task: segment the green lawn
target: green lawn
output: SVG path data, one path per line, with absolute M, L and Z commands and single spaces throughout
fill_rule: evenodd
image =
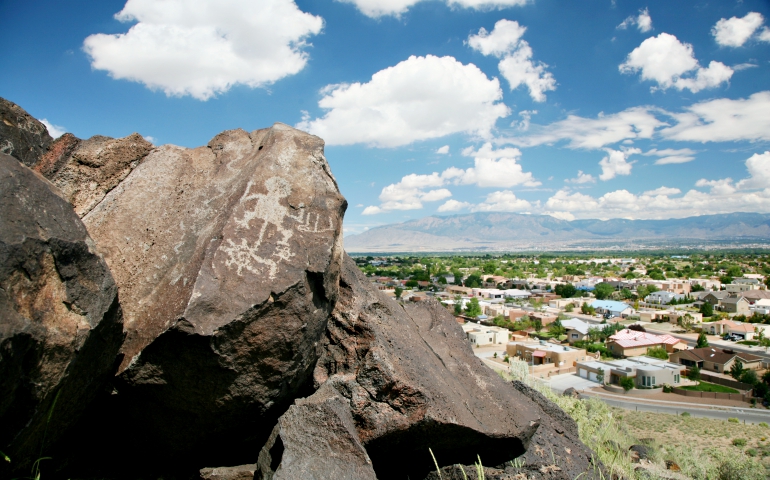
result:
M 726 393 L 741 393 L 737 390 L 724 386 L 716 384 L 705 382 L 701 382 L 697 385 L 691 386 L 683 386 L 679 388 L 687 390 L 707 392 Z
M 736 343 L 744 345 L 756 346 L 760 343 L 758 341 L 744 340 L 742 341 L 740 341 L 736 342 Z

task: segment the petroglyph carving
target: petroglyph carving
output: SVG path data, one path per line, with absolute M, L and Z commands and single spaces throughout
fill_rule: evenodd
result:
M 244 207 L 244 216 L 236 221 L 239 229 L 250 230 L 254 221 L 261 221 L 260 229 L 256 239 L 250 243 L 246 238 L 241 238 L 239 244 L 230 239 L 222 249 L 229 256 L 225 263 L 228 268 L 235 267 L 239 276 L 246 270 L 254 274 L 262 274 L 263 266 L 267 267 L 267 274 L 270 279 L 275 279 L 280 261 L 288 261 L 295 255 L 289 243 L 294 233 L 291 228 L 284 228 L 286 219 L 300 223 L 296 230 L 311 233 L 334 231 L 333 219 L 329 218 L 323 223 L 320 215 L 306 212 L 304 204 L 300 205 L 298 214 L 293 215 L 284 203 L 291 193 L 291 185 L 282 177 L 272 177 L 265 182 L 267 194 L 251 193 L 253 182 L 249 181 L 239 204 L 254 202 L 253 207 L 249 208 Z M 266 235 L 278 238 L 273 246 L 263 247 Z

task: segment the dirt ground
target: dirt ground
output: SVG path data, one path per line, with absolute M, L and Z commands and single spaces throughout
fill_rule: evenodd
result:
M 717 448 L 726 451 L 743 452 L 750 456 L 761 458 L 766 467 L 770 466 L 770 427 L 750 424 L 735 423 L 721 420 L 660 414 L 651 415 L 647 412 L 638 412 L 614 408 L 616 417 L 629 431 L 629 433 L 639 439 L 652 438 L 656 440 L 658 445 L 696 448 L 702 451 L 711 448 Z M 739 446 L 733 444 L 736 439 Z

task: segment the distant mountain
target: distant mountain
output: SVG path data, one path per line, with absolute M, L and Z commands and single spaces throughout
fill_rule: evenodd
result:
M 566 250 L 649 247 L 712 245 L 716 243 L 751 244 L 770 242 L 770 215 L 749 213 L 722 214 L 662 220 L 562 220 L 546 215 L 529 215 L 510 213 L 474 213 L 448 216 L 431 216 L 398 224 L 377 227 L 360 234 L 344 237 L 345 249 L 350 252 L 491 251 L 522 250 Z

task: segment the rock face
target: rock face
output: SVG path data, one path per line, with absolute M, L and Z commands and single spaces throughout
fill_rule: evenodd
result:
M 77 214 L 82 217 L 88 213 L 140 163 L 154 147 L 139 134 L 135 133 L 127 137 L 118 139 L 100 136 L 95 136 L 87 140 L 79 140 L 71 134 L 66 134 L 55 141 L 34 168 L 58 187 L 73 206 Z
M 455 464 L 472 465 L 480 455 L 491 476 L 515 474 L 506 463 L 521 456 L 534 477 L 545 471 L 550 478 L 592 477 L 591 453 L 579 440 L 575 424 L 556 406 L 524 385 L 507 383 L 477 360 L 454 317 L 437 303 L 423 302 L 402 306 L 375 290 L 342 249 L 342 220 L 346 206 L 324 156 L 322 140 L 282 124 L 252 132 L 233 130 L 220 133 L 204 147 L 189 149 L 166 145 L 155 149 L 136 134 L 119 140 L 99 136 L 83 141 L 67 134 L 46 147 L 32 167 L 55 183 L 71 206 L 50 191 L 51 186 L 16 160 L 6 160 L 0 200 L 12 205 L 9 215 L 0 203 L 0 312 L 12 320 L 1 322 L 0 418 L 17 430 L 2 428 L 3 443 L 35 453 L 44 419 L 58 394 L 57 429 L 69 434 L 59 452 L 66 478 L 123 478 L 288 479 L 293 478 L 420 479 L 436 470 L 429 449 L 448 476 Z M 89 404 L 100 389 L 84 420 L 71 428 L 65 423 Z M 107 389 L 102 388 L 113 364 L 118 371 Z M 41 365 L 29 376 L 21 365 Z M 89 233 L 105 262 L 92 252 Z M 120 309 L 115 299 L 115 284 L 120 294 Z
M 46 151 L 53 141 L 46 128 L 43 124 L 31 116 L 23 109 L 14 103 L 0 97 L 0 153 L 10 155 L 29 167 L 33 167 Z
M 327 383 L 310 397 L 298 400 L 279 420 L 270 437 L 260 453 L 255 480 L 288 480 L 292 479 L 321 480 L 332 478 L 342 480 L 376 480 L 376 476 L 369 456 L 360 442 L 351 413 L 349 402 Z
M 69 204 L 55 193 L 51 185 L 12 157 L 0 153 L 0 426 L 0 449 L 13 459 L 10 466 L 3 462 L 1 468 L 13 467 L 16 473 L 29 474 L 29 465 L 58 440 L 80 416 L 84 409 L 115 373 L 115 361 L 123 336 L 116 286 L 104 261 L 97 254 L 85 228 Z M 0 470 L 0 476 L 10 478 L 5 471 Z
M 337 294 L 342 251 L 341 240 L 342 216 L 346 205 L 324 158 L 322 140 L 279 123 L 271 128 L 248 133 L 242 130 L 227 131 L 214 138 L 208 146 L 191 150 L 167 145 L 155 150 L 83 219 L 113 272 L 119 287 L 127 334 L 117 390 L 127 435 L 143 439 L 146 457 L 178 458 L 180 464 L 241 456 L 244 451 L 258 452 L 278 418 L 296 398 L 312 393 L 312 373 L 319 355 L 318 347 Z

